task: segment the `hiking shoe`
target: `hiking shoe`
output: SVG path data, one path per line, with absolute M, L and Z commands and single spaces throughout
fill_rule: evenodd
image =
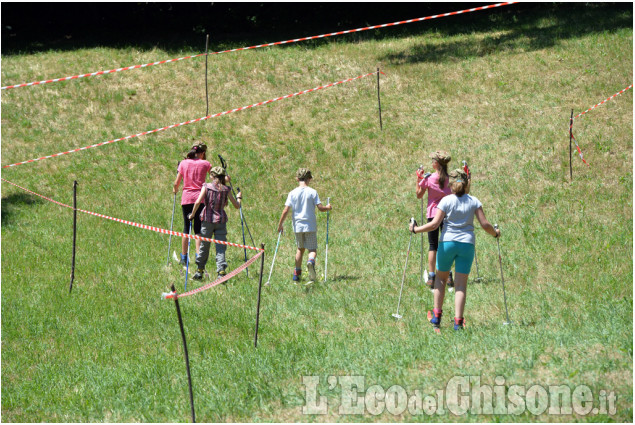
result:
M 297 269 L 295 269 L 292 278 L 293 282 L 297 282 L 300 281 L 301 270 Z
M 309 280 L 312 281 L 316 281 L 315 262 L 310 261 L 308 262 L 307 263 L 307 267 L 309 274 Z
M 429 321 L 433 326 L 435 328 L 440 328 L 442 313 L 439 313 L 437 317 L 433 311 L 428 311 L 427 316 Z
M 179 261 L 179 265 L 183 266 L 187 266 L 187 256 L 183 257 L 182 255 Z
M 434 273 L 430 273 L 428 276 L 428 280 L 426 283 L 427 287 L 432 290 L 434 287 L 435 274 Z
M 224 269 L 217 272 L 217 277 L 220 278 L 224 277 L 228 274 L 227 273 Z
M 192 279 L 195 280 L 202 280 L 204 276 L 204 270 L 200 270 L 200 269 L 193 275 Z
M 446 282 L 447 286 L 451 288 L 454 288 L 454 282 L 452 274 L 450 271 L 449 276 Z
M 464 318 L 456 318 L 455 316 L 454 321 L 454 330 L 456 331 L 464 329 Z

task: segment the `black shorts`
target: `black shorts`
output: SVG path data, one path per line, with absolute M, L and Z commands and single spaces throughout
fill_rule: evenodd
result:
M 190 228 L 190 221 L 188 218 L 189 214 L 193 211 L 194 204 L 188 204 L 182 205 L 182 209 L 184 224 L 183 233 L 189 234 Z M 193 226 L 194 234 L 201 234 L 201 223 L 200 214 L 204 208 L 204 204 L 200 204 L 197 212 L 194 217 Z
M 443 226 L 443 221 L 438 228 L 432 231 L 428 232 L 429 250 L 430 251 L 437 251 L 438 249 L 439 232 L 442 230 Z M 427 221 L 429 223 L 434 219 L 432 218 L 428 218 Z

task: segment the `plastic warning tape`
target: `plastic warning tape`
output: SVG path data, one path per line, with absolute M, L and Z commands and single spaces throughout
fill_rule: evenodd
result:
M 399 25 L 417 22 L 445 17 L 483 10 L 509 5 L 514 4 L 519 2 L 506 2 L 452 12 L 424 17 L 400 21 L 384 24 L 365 27 L 349 30 L 334 32 L 326 34 L 287 40 L 241 48 L 233 49 L 210 53 L 210 55 L 224 53 L 267 47 L 292 43 L 309 40 L 322 38 L 353 33 Z
M 583 112 L 572 118 L 575 119 L 583 115 L 601 105 L 616 97 L 621 94 L 625 92 L 633 87 L 632 83 L 631 85 L 617 93 L 601 102 L 595 105 Z
M 158 61 L 156 62 L 118 68 L 105 71 L 101 71 L 66 77 L 20 84 L 1 87 L 0 89 L 3 90 L 32 86 L 63 81 L 78 79 L 92 76 L 109 74 L 127 70 L 138 69 L 152 66 L 166 63 L 170 63 L 192 58 L 194 58 L 207 55 L 205 53 L 173 59 Z
M 73 153 L 113 143 L 120 141 L 127 140 L 137 137 L 155 133 L 169 129 L 187 125 L 228 114 L 268 104 L 281 100 L 320 90 L 363 78 L 368 76 L 377 74 L 378 70 L 367 74 L 306 90 L 257 103 L 199 118 L 168 126 L 108 141 L 95 144 L 88 146 L 33 159 L 15 163 L 3 166 L 2 168 L 7 168 L 29 163 Z
M 441 14 L 378 25 L 337 32 L 293 39 L 282 41 L 239 48 L 220 51 L 209 53 L 211 55 L 233 52 L 293 43 L 309 40 L 329 37 L 382 28 L 434 19 L 494 8 L 514 4 L 519 2 L 504 2 L 501 3 Z M 2 90 L 38 85 L 87 77 L 108 74 L 116 72 L 147 67 L 155 65 L 180 61 L 186 59 L 194 58 L 207 55 L 203 54 L 188 56 L 176 59 L 166 60 L 140 65 L 131 66 L 105 71 L 101 71 L 68 77 L 51 79 L 42 81 L 6 86 L 0 88 Z
M 176 295 L 176 298 L 181 298 L 195 294 L 206 290 L 216 286 L 226 281 L 235 276 L 250 266 L 254 262 L 262 255 L 263 255 L 264 251 L 261 251 L 256 254 L 253 257 L 236 269 L 229 273 L 225 276 L 217 279 L 203 286 L 182 294 L 177 294 L 175 292 L 165 293 L 161 294 L 163 299 L 174 299 L 175 295 Z
M 573 120 L 583 115 L 599 106 L 620 95 L 633 87 L 633 83 L 631 85 L 599 103 L 595 105 L 583 112 L 577 115 L 571 119 L 570 128 L 570 135 L 571 139 L 575 142 L 576 148 L 582 161 L 588 166 L 590 166 L 584 158 L 580 147 L 577 141 L 573 135 L 572 132 Z
M 572 133 L 570 134 L 573 141 L 575 142 L 576 148 L 578 152 L 580 157 L 584 163 L 588 166 L 590 166 L 584 158 L 581 150 L 576 139 L 575 138 Z
M 47 197 L 37 193 L 18 185 L 3 178 L 0 178 L 3 181 L 21 189 L 27 192 L 59 205 L 68 208 L 73 209 L 73 207 L 69 205 L 62 203 Z
M 186 234 L 179 232 L 164 229 L 152 226 L 137 223 L 85 210 L 77 208 L 77 211 L 87 214 L 125 224 L 147 230 L 150 230 L 159 233 L 189 238 L 213 243 L 259 251 L 263 251 L 263 249 L 234 243 L 207 238 L 195 235 Z M 74 209 L 73 207 L 54 200 L 32 191 L 0 177 L 0 180 L 1 180 L 32 194 L 67 208 Z

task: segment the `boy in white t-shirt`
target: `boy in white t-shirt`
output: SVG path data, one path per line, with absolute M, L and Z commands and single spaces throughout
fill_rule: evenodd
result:
M 317 191 L 309 186 L 312 177 L 311 170 L 304 168 L 300 168 L 297 173 L 296 178 L 298 182 L 298 187 L 291 191 L 288 195 L 278 226 L 278 232 L 283 232 L 283 224 L 289 212 L 292 211 L 292 220 L 296 241 L 297 249 L 295 257 L 295 268 L 292 281 L 296 282 L 300 280 L 302 261 L 304 252 L 307 248 L 309 251 L 307 265 L 310 281 L 315 281 L 316 277 L 315 266 L 317 251 L 317 221 L 315 212 L 315 208 L 322 212 L 332 210 L 331 205 L 323 206 L 320 201 Z

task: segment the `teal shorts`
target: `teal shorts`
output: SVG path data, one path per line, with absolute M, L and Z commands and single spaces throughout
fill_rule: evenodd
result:
M 452 263 L 455 263 L 455 271 L 458 273 L 469 274 L 474 257 L 475 252 L 475 248 L 473 244 L 449 241 L 451 242 L 440 242 L 438 248 L 436 262 L 436 270 L 442 272 L 449 272 L 451 269 Z

